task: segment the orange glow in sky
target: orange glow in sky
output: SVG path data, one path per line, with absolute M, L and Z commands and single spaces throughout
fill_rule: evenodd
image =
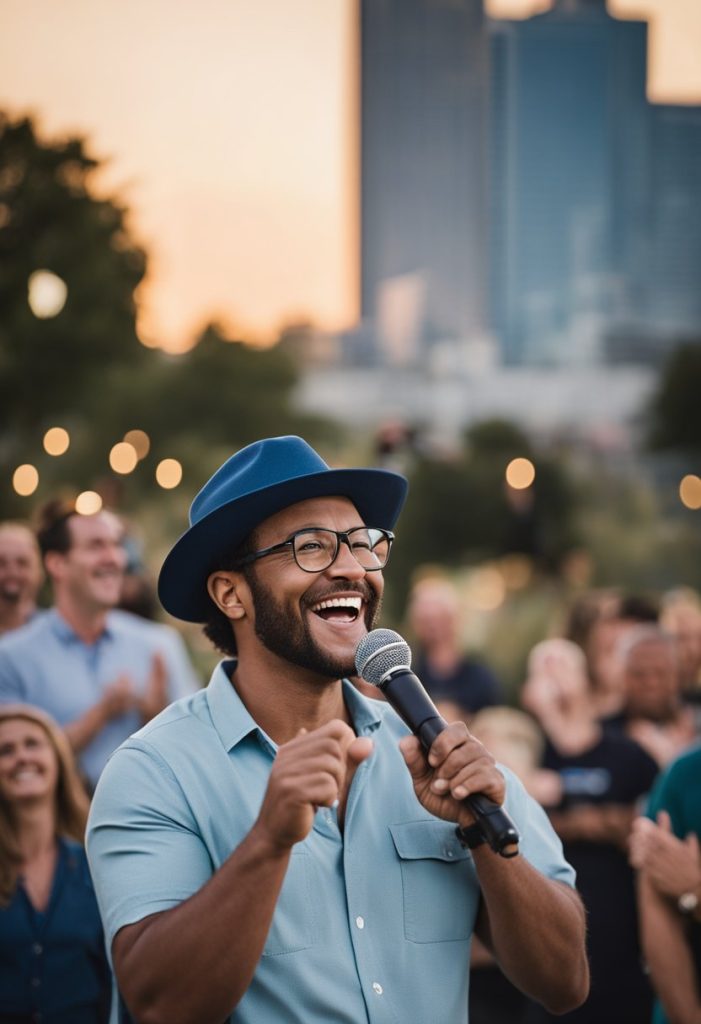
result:
M 130 207 L 132 229 L 149 254 L 149 278 L 140 291 L 140 330 L 146 339 L 174 350 L 184 348 L 202 324 L 214 318 L 239 336 L 263 340 L 288 321 L 307 317 L 323 327 L 336 328 L 352 323 L 357 313 L 356 0 L 203 0 L 190 4 L 149 0 L 2 0 L 3 26 L 0 35 L 0 107 L 12 115 L 35 114 L 41 133 L 50 138 L 72 133 L 88 137 L 90 153 L 108 161 L 100 182 L 101 191 L 115 194 Z M 652 16 L 649 90 L 654 99 L 701 101 L 701 2 L 692 0 L 610 0 L 610 10 L 619 17 Z M 487 0 L 492 15 L 519 16 L 550 5 L 536 0 Z

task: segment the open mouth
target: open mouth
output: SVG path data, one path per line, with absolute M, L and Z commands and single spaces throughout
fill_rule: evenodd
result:
M 361 596 L 345 596 L 328 598 L 318 602 L 311 607 L 311 611 L 327 622 L 341 623 L 354 623 L 360 616 L 363 603 Z

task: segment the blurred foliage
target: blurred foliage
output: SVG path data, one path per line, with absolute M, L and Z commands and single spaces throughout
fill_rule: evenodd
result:
M 697 453 L 701 453 L 701 339 L 683 343 L 673 350 L 663 369 L 658 386 L 651 402 L 648 414 L 648 444 L 655 449 L 676 449 Z
M 0 491 L 0 517 L 26 515 L 27 501 L 15 495 L 9 483 L 15 466 L 28 461 L 39 468 L 41 485 L 33 499 L 40 501 L 58 487 L 67 492 L 96 487 L 110 503 L 132 508 L 148 498 L 165 503 L 168 496 L 154 486 L 154 466 L 163 457 L 175 457 L 182 463 L 190 496 L 221 461 L 239 447 L 265 434 L 303 433 L 313 442 L 337 443 L 341 432 L 323 420 L 294 411 L 292 398 L 298 372 L 290 356 L 278 348 L 262 350 L 226 338 L 214 323 L 205 329 L 190 351 L 177 357 L 143 347 L 137 338 L 135 290 L 145 275 L 147 257 L 129 234 L 125 207 L 91 194 L 91 179 L 99 165 L 79 138 L 58 142 L 39 141 L 30 119 L 12 122 L 0 114 L 0 407 L 2 411 L 0 470 L 5 481 Z M 28 302 L 28 279 L 36 270 L 48 270 L 66 282 L 68 299 L 58 314 L 43 320 L 34 315 Z M 118 476 L 109 469 L 108 452 L 126 431 L 137 428 L 147 431 L 152 441 L 149 456 L 130 476 Z M 69 451 L 59 459 L 48 456 L 41 447 L 46 428 L 63 425 L 72 436 Z
M 419 453 L 409 473 L 410 497 L 399 521 L 398 538 L 392 557 L 392 585 L 391 609 L 398 610 L 394 595 L 407 591 L 414 568 L 428 562 L 454 570 L 492 558 L 514 553 L 528 555 L 544 572 L 555 572 L 564 556 L 576 543 L 574 519 L 575 495 L 563 465 L 541 454 L 536 455 L 526 435 L 512 423 L 496 420 L 478 424 L 468 430 L 460 453 L 449 460 Z M 518 492 L 507 485 L 504 474 L 508 463 L 515 457 L 530 458 L 536 465 L 536 479 L 531 487 Z

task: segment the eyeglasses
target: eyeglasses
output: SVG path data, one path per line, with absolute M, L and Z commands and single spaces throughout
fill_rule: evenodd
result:
M 299 568 L 308 573 L 319 573 L 330 567 L 337 558 L 341 542 L 345 543 L 361 567 L 368 572 L 382 569 L 387 563 L 394 535 L 391 531 L 377 528 L 357 527 L 345 532 L 322 528 L 308 528 L 297 531 L 288 540 L 245 556 L 237 561 L 236 568 L 242 567 L 268 555 L 290 546 L 295 560 Z

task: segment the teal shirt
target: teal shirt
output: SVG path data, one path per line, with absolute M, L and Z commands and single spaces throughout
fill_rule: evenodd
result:
M 701 838 L 701 745 L 681 755 L 659 777 L 652 791 L 647 810 L 647 816 L 654 820 L 661 809 L 669 812 L 673 833 L 682 840 L 692 831 Z M 689 935 L 697 973 L 697 981 L 701 986 L 701 925 L 695 921 L 690 924 Z M 653 1015 L 653 1024 L 668 1024 L 668 1019 L 658 1000 Z
M 466 1023 L 470 942 L 481 894 L 471 855 L 456 840 L 454 825 L 431 816 L 418 802 L 397 742 L 408 730 L 387 704 L 366 698 L 344 680 L 344 698 L 358 734 L 374 739 L 374 753 L 357 768 L 349 793 L 343 834 L 338 827 L 335 810 L 320 807 L 311 834 L 295 845 L 264 950 L 249 988 L 229 1019 L 237 1024 L 412 1024 L 437 1020 L 454 1024 Z M 245 837 L 256 820 L 277 748 L 254 722 L 229 680 L 232 663 L 221 663 L 206 690 L 174 704 L 121 746 L 104 770 L 93 801 L 88 830 L 87 850 L 109 946 L 120 927 L 175 906 L 199 890 Z M 563 858 L 561 846 L 543 811 L 525 792 L 518 780 L 507 771 L 507 808 L 522 835 L 522 853 L 547 876 L 574 885 L 574 872 Z

